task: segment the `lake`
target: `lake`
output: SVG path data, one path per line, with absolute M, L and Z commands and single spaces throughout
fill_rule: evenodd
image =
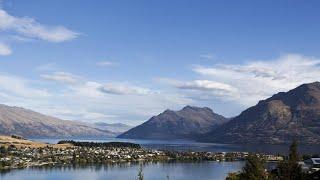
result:
M 140 165 L 138 164 L 127 163 L 118 165 L 95 166 L 71 167 L 36 168 L 30 168 L 19 170 L 12 170 L 9 172 L 4 172 L 0 173 L 0 179 L 3 180 L 74 180 L 82 179 L 87 180 L 104 180 L 108 179 L 113 180 L 136 180 Z M 229 172 L 234 172 L 240 170 L 244 164 L 244 162 L 201 162 L 199 163 L 149 163 L 142 166 L 145 180 L 166 180 L 167 176 L 172 180 L 193 180 L 197 179 L 206 180 L 225 179 L 225 178 Z
M 165 140 L 152 140 L 130 139 L 106 138 L 102 139 L 71 139 L 69 140 L 81 141 L 107 142 L 116 142 L 114 141 L 123 142 L 129 142 L 139 144 L 144 148 L 162 150 L 190 151 L 195 151 L 200 152 L 198 151 L 219 152 L 252 152 L 274 154 L 287 154 L 289 145 L 267 145 L 263 144 L 257 145 L 258 144 L 251 145 L 229 144 L 205 143 L 198 142 L 185 140 L 173 140 L 169 141 Z M 301 145 L 298 147 L 301 154 L 320 154 L 320 145 Z M 69 139 L 34 139 L 32 140 L 50 143 L 56 143 L 61 140 L 67 140 Z
M 0 180 L 56 180 L 74 180 L 78 179 L 95 180 L 104 180 L 108 179 L 113 180 L 136 180 L 140 165 L 135 163 L 123 163 L 123 164 L 99 166 L 70 167 L 32 168 L 17 170 L 12 170 L 8 172 L 4 172 L 0 173 Z M 146 180 L 165 180 L 168 175 L 171 180 L 193 180 L 197 179 L 206 180 L 225 179 L 225 178 L 229 172 L 235 172 L 241 170 L 245 162 L 211 162 L 195 162 L 183 163 L 179 162 L 163 163 L 148 163 L 143 165 L 143 172 Z M 105 139 L 72 139 L 78 141 L 109 142 L 114 141 L 138 143 L 145 148 L 154 149 L 161 149 L 183 151 L 200 151 L 223 152 L 231 152 L 238 151 L 255 152 L 276 154 L 278 153 L 285 154 L 288 150 L 288 145 L 244 145 L 226 144 L 202 143 L 191 141 L 177 140 L 173 141 L 122 139 L 109 138 Z M 300 146 L 300 152 L 307 153 L 319 153 L 320 146 Z M 50 143 L 57 143 L 60 139 L 33 139 L 33 140 Z

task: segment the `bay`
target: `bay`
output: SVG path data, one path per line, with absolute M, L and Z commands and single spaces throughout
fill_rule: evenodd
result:
M 29 168 L 18 170 L 12 170 L 8 172 L 4 172 L 0 173 L 0 179 L 3 180 L 58 180 L 78 180 L 82 179 L 87 180 L 136 180 L 138 172 L 140 168 L 139 164 L 126 163 L 126 164 L 109 165 L 101 166 L 66 167 L 33 168 Z M 171 163 L 149 163 L 142 166 L 145 180 L 166 180 L 168 176 L 172 180 L 192 180 L 199 179 L 204 180 L 225 179 L 228 173 L 238 171 L 242 168 L 245 162 L 210 162 L 188 163 L 180 163 L 175 162 Z

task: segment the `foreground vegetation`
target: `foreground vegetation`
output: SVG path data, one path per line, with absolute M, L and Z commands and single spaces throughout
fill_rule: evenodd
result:
M 314 179 L 318 177 L 314 174 L 320 172 L 309 173 L 311 172 L 304 172 L 300 163 L 302 159 L 298 153 L 297 147 L 297 143 L 295 140 L 291 145 L 289 149 L 289 154 L 283 161 L 279 161 L 275 169 L 268 171 L 265 169 L 266 165 L 266 160 L 262 158 L 255 155 L 249 155 L 246 160 L 246 163 L 241 172 L 235 173 L 230 173 L 226 179 L 227 180 L 303 180 Z

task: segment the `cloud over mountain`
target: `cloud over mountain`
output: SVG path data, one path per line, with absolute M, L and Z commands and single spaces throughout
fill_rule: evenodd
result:
M 251 105 L 260 99 L 263 99 L 279 91 L 286 91 L 297 86 L 299 84 L 311 82 L 319 80 L 320 70 L 320 59 L 318 59 L 297 54 L 287 54 L 275 59 L 262 61 L 253 61 L 243 64 L 232 64 L 234 65 L 220 64 L 210 67 L 198 66 L 193 68 L 193 71 L 200 75 L 204 78 L 231 85 L 238 90 L 238 95 L 234 96 L 234 100 L 246 105 Z

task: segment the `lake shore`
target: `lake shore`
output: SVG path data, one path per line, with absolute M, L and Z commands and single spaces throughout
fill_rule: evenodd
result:
M 2 144 L 0 154 L 0 170 L 13 169 L 30 167 L 49 166 L 74 165 L 79 164 L 83 165 L 90 164 L 107 164 L 133 162 L 166 162 L 170 161 L 185 162 L 214 161 L 222 162 L 223 161 L 244 161 L 249 154 L 248 152 L 201 152 L 187 151 L 187 152 L 163 150 L 155 150 L 143 148 L 139 144 L 120 142 L 86 142 L 66 141 L 62 141 L 56 144 L 49 144 L 22 139 L 17 139 L 10 137 L 2 137 L 0 143 Z M 270 161 L 275 161 L 282 160 L 281 156 L 259 153 L 257 155 Z

